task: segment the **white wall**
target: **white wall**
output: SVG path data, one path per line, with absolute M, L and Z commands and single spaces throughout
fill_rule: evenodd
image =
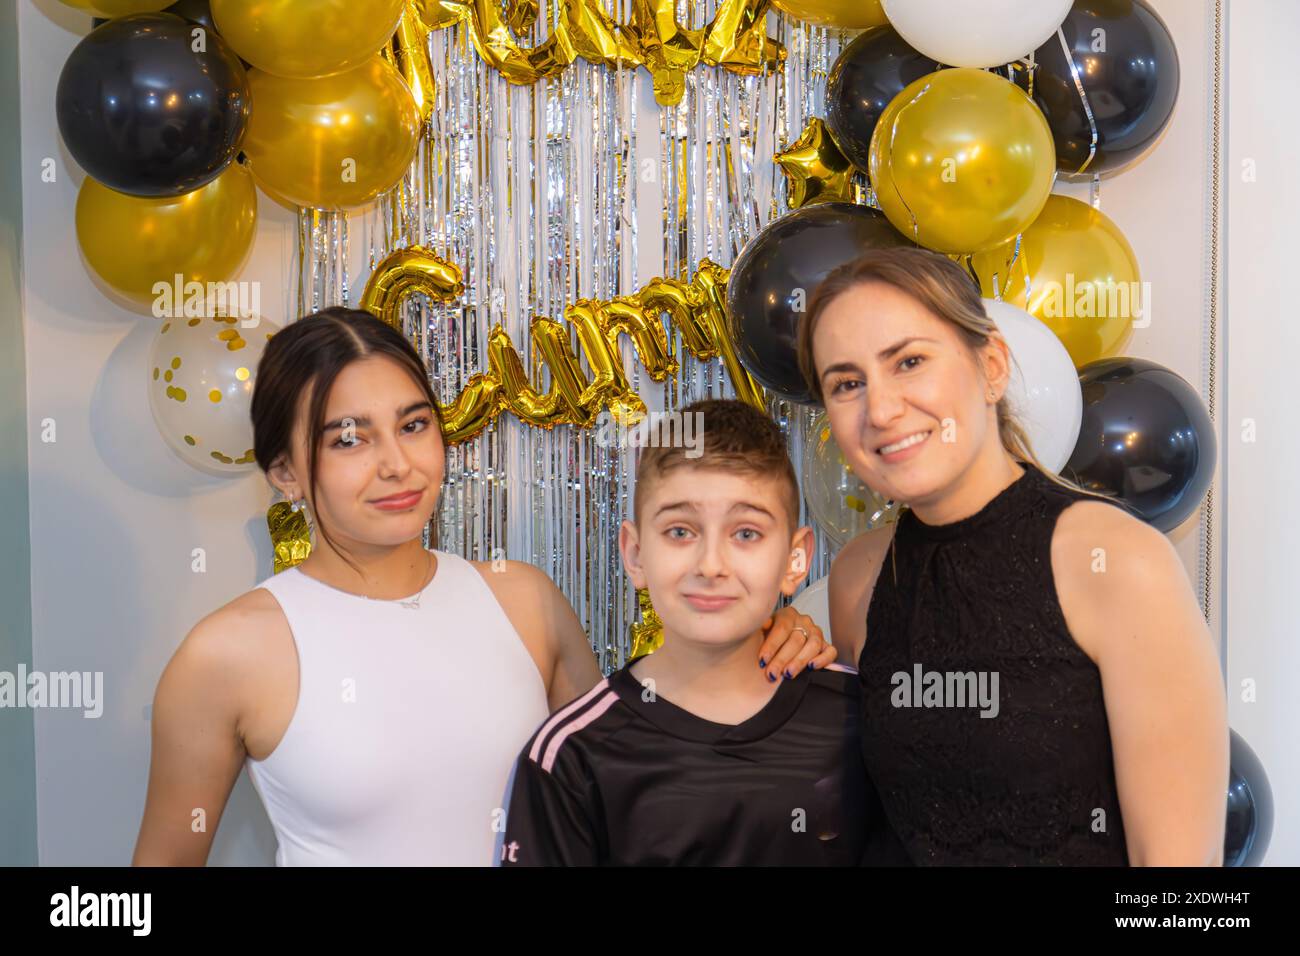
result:
M 1228 153 L 1223 171 L 1228 207 L 1227 305 L 1230 317 L 1225 358 L 1230 385 L 1221 414 L 1225 444 L 1226 501 L 1229 514 L 1226 585 L 1227 674 L 1230 722 L 1258 755 L 1269 776 L 1277 810 L 1267 863 L 1293 866 L 1300 862 L 1300 758 L 1295 736 L 1300 729 L 1300 623 L 1295 612 L 1300 570 L 1295 551 L 1300 515 L 1297 476 L 1300 471 L 1300 448 L 1291 418 L 1299 408 L 1296 359 L 1300 352 L 1300 321 L 1288 289 L 1296 277 L 1300 242 L 1300 191 L 1295 180 L 1295 157 L 1300 154 L 1300 130 L 1296 126 L 1294 56 L 1289 39 L 1300 31 L 1300 5 L 1284 0 L 1233 0 L 1228 25 L 1228 56 L 1231 97 L 1227 113 Z M 1249 421 L 1253 420 L 1257 440 L 1247 442 Z M 1246 699 L 1250 684 L 1256 689 L 1254 703 Z
M 36 669 L 104 671 L 107 702 L 98 722 L 72 712 L 42 711 L 36 717 L 38 844 L 42 864 L 120 864 L 129 860 L 141 815 L 149 756 L 148 709 L 158 674 L 192 623 L 271 573 L 264 514 L 271 497 L 260 474 L 230 481 L 204 477 L 177 460 L 159 439 L 147 407 L 144 372 L 154 321 L 118 308 L 95 286 L 78 255 L 72 218 L 80 175 L 56 135 L 53 100 L 59 69 L 89 21 L 54 0 L 19 0 L 22 88 L 25 319 L 30 420 L 33 645 Z M 1297 452 L 1287 449 L 1280 416 L 1286 402 L 1277 336 L 1298 334 L 1257 277 L 1280 275 L 1286 242 L 1273 248 L 1264 237 L 1285 227 L 1277 186 L 1232 187 L 1232 225 L 1233 247 L 1233 304 L 1247 330 L 1232 340 L 1232 369 L 1248 391 L 1231 396 L 1234 417 L 1249 404 L 1266 437 L 1250 449 L 1229 445 L 1232 468 L 1230 667 L 1271 687 L 1271 703 L 1234 707 L 1233 720 L 1273 774 L 1280 806 L 1300 807 L 1283 769 L 1282 681 L 1297 674 L 1281 575 L 1289 562 L 1269 529 L 1295 523 L 1297 505 L 1282 496 L 1281 483 Z M 1182 88 L 1173 123 L 1154 155 L 1102 187 L 1102 208 L 1128 235 L 1159 304 L 1151 326 L 1135 333 L 1127 352 L 1162 362 L 1198 386 L 1202 383 L 1211 0 L 1157 0 L 1181 52 Z M 1254 115 L 1255 155 L 1273 157 L 1272 182 L 1280 183 L 1285 130 L 1268 114 L 1291 107 L 1282 39 L 1295 34 L 1296 8 L 1283 0 L 1238 0 L 1232 24 L 1240 36 L 1253 29 L 1252 46 L 1276 36 L 1270 55 L 1240 54 L 1253 69 L 1232 101 Z M 263 310 L 270 320 L 285 321 L 296 231 L 292 214 L 263 199 L 257 244 L 241 278 L 263 283 Z M 274 843 L 253 791 L 242 776 L 213 851 L 212 863 L 270 862 Z M 1198 581 L 1198 525 L 1195 518 L 1172 534 L 1195 585 Z M 1300 862 L 1300 841 L 1280 823 L 1271 862 Z M 40 162 L 51 155 L 58 161 L 58 182 L 41 183 Z M 189 554 L 198 546 L 207 552 L 207 574 L 192 574 Z M 658 120 L 643 108 L 644 142 L 656 142 Z M 40 421 L 57 421 L 57 443 L 39 442 Z M 1278 145 L 1266 152 L 1264 132 Z M 365 278 L 354 271 L 354 290 Z

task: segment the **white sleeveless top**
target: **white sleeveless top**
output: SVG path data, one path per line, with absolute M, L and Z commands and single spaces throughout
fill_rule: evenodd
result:
M 438 567 L 415 609 L 343 592 L 290 567 L 258 584 L 276 597 L 292 631 L 299 661 L 299 695 L 292 719 L 276 748 L 265 760 L 246 759 L 249 775 L 263 802 L 278 839 L 276 865 L 491 865 L 509 777 L 518 753 L 548 714 L 546 693 L 537 667 L 488 585 L 473 566 L 462 557 L 434 549 Z

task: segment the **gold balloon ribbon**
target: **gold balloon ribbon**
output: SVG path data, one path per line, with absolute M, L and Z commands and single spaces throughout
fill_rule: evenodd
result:
M 659 382 L 678 370 L 661 317 L 665 312 L 681 332 L 685 348 L 699 360 L 721 359 L 738 397 L 760 409 L 766 409 L 764 391 L 741 365 L 729 340 L 725 298 L 728 271 L 705 258 L 689 283 L 656 277 L 635 295 L 611 300 L 580 300 L 565 307 L 563 321 L 535 316 L 530 324 L 530 341 L 551 373 L 551 385 L 545 393 L 536 392 L 508 333 L 498 324 L 488 336 L 488 372 L 474 373 L 452 404 L 440 406 L 445 441 L 455 445 L 473 438 L 505 411 L 526 424 L 549 429 L 561 424 L 591 427 L 604 407 L 621 423 L 634 423 L 646 415 L 646 405 L 630 386 L 623 368 L 618 337 L 626 335 L 651 378 Z M 422 294 L 434 301 L 453 301 L 463 290 L 459 268 L 419 246 L 396 251 L 377 265 L 362 295 L 360 305 L 401 331 L 401 304 L 407 295 Z M 572 346 L 570 326 L 577 330 L 579 347 L 592 374 L 589 380 Z
M 538 0 L 408 0 L 403 22 L 420 23 L 427 32 L 464 22 L 478 55 L 514 84 L 526 85 L 560 73 L 578 58 L 613 68 L 644 66 L 651 72 L 657 101 L 665 105 L 677 104 L 684 93 L 684 74 L 701 63 L 748 75 L 781 68 L 787 54 L 783 46 L 765 34 L 765 16 L 772 0 L 723 0 L 707 28 L 685 29 L 676 20 L 673 0 L 633 0 L 630 23 L 619 25 L 607 11 L 603 0 L 563 0 L 549 36 L 535 47 L 522 46 L 514 37 L 534 25 L 538 15 Z
M 814 116 L 808 122 L 798 140 L 785 150 L 775 154 L 773 158 L 787 180 L 787 197 L 791 208 L 797 208 L 814 203 L 837 201 L 850 202 L 854 200 L 854 168 L 834 142 L 823 120 Z

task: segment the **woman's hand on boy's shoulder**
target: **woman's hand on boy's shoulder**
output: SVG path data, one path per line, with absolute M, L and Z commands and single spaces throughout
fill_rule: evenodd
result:
M 822 669 L 836 660 L 836 651 L 813 619 L 788 605 L 770 617 L 764 625 L 766 636 L 759 652 L 759 666 L 766 669 L 770 682 L 784 677 L 790 678 L 812 665 L 816 669 Z

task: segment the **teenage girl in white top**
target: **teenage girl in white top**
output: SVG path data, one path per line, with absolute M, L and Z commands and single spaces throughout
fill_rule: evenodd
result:
M 575 612 L 548 576 L 522 562 L 474 562 L 422 545 L 422 531 L 436 509 L 446 458 L 436 402 L 420 357 L 401 334 L 368 313 L 335 307 L 292 324 L 272 339 L 259 366 L 252 408 L 257 463 L 286 498 L 307 508 L 316 533 L 310 558 L 272 577 L 202 619 L 185 638 L 159 680 L 153 711 L 153 747 L 147 799 L 133 863 L 203 865 L 236 777 L 246 765 L 278 837 L 278 865 L 490 865 L 509 773 L 519 749 L 546 716 L 600 681 L 597 663 Z M 811 620 L 787 608 L 775 615 L 760 657 L 771 678 L 833 661 L 834 653 Z

